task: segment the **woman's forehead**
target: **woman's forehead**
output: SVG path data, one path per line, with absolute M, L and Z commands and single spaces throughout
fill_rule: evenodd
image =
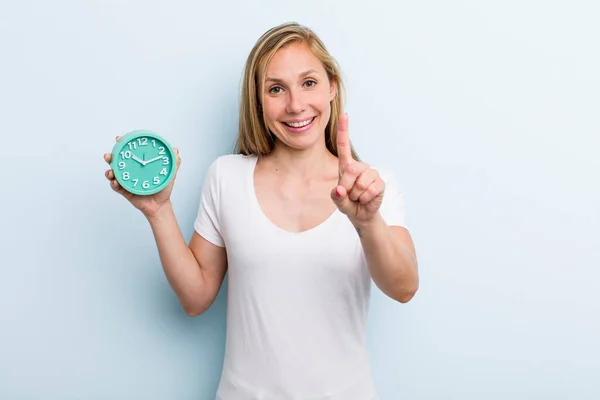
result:
M 314 54 L 308 46 L 304 43 L 293 43 L 279 49 L 274 55 L 268 64 L 266 70 L 266 79 L 278 80 L 293 79 L 311 74 L 324 74 L 325 70 L 320 60 Z

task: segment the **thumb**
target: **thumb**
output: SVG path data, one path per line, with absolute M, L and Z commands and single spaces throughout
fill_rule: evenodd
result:
M 345 214 L 351 209 L 352 203 L 345 188 L 341 185 L 337 185 L 331 192 L 331 197 L 333 201 L 341 212 Z

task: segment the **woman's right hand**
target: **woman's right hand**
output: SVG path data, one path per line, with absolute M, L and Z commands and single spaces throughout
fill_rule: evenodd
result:
M 142 196 L 133 194 L 124 189 L 115 178 L 112 167 L 105 171 L 105 177 L 109 180 L 111 189 L 120 194 L 128 200 L 132 205 L 138 209 L 148 218 L 156 214 L 159 209 L 169 201 L 172 190 L 181 161 L 177 147 L 172 149 L 176 152 L 177 160 L 175 175 L 169 185 L 159 192 L 148 196 Z M 112 158 L 112 153 L 104 153 L 104 160 L 110 165 Z M 116 141 L 120 140 L 120 136 L 116 136 Z

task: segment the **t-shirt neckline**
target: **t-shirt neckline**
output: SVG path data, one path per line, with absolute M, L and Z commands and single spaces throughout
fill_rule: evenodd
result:
M 274 223 L 264 212 L 259 202 L 256 193 L 254 175 L 259 156 L 253 155 L 250 158 L 249 167 L 247 173 L 246 182 L 247 180 L 248 195 L 255 211 L 263 222 L 272 229 L 285 235 L 296 236 L 302 236 L 314 233 L 326 228 L 340 213 L 339 209 L 335 208 L 333 212 L 324 220 L 317 225 L 311 228 L 302 231 L 296 232 L 285 229 Z

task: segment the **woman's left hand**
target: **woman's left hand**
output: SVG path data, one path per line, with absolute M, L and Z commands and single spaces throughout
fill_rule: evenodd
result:
M 348 116 L 345 114 L 340 117 L 337 136 L 337 147 L 339 163 L 339 176 L 338 185 L 331 191 L 331 196 L 338 209 L 347 216 L 355 227 L 359 228 L 375 219 L 382 203 L 385 189 L 385 183 L 381 178 L 376 170 L 371 168 L 366 164 L 353 159 L 348 131 Z

